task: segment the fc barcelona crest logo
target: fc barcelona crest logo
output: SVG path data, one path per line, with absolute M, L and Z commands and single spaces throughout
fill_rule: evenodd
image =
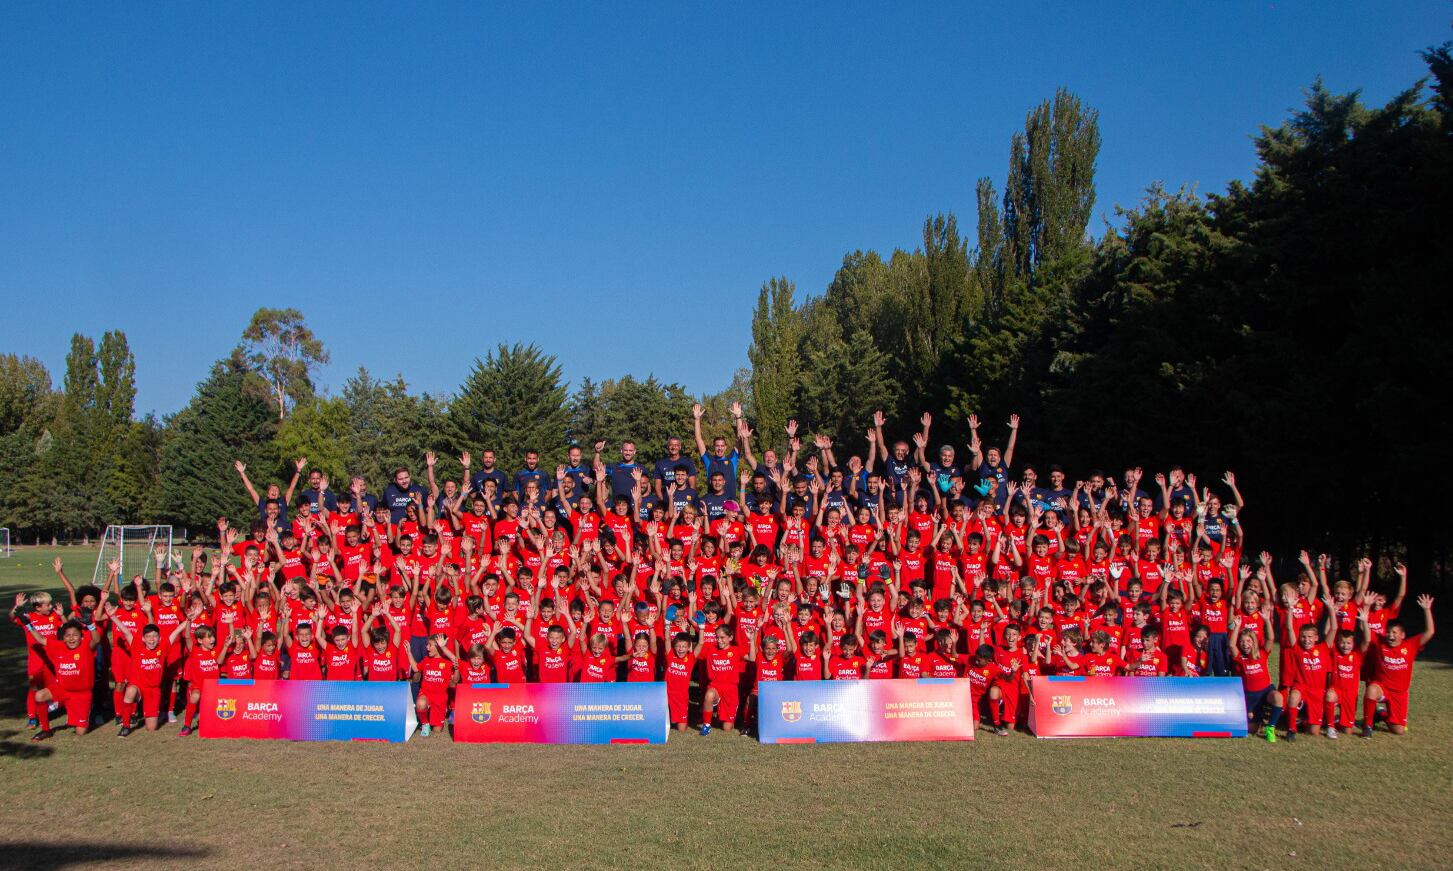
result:
M 216 716 L 221 720 L 231 720 L 236 714 L 236 699 L 223 698 L 217 700 L 216 711 Z
M 471 708 L 470 717 L 472 721 L 481 724 L 489 722 L 492 718 L 491 702 L 473 702 Z
M 781 716 L 783 720 L 789 723 L 796 723 L 801 719 L 802 715 L 801 701 L 784 701 L 781 706 Z
M 1051 698 L 1051 708 L 1054 713 L 1060 715 L 1069 715 L 1073 710 L 1072 697 L 1067 695 L 1058 695 Z

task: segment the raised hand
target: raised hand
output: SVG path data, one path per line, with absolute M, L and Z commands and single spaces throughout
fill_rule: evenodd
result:
M 885 425 L 885 416 L 881 410 L 878 410 L 873 413 L 873 423 L 876 428 L 880 428 Z
M 433 451 L 426 451 L 425 456 L 425 462 L 427 467 L 431 468 L 435 466 L 437 461 L 437 457 Z
M 1011 430 L 1018 430 L 1020 423 L 1020 417 L 1016 414 L 1011 414 L 1008 424 Z
M 971 430 L 977 430 L 979 426 L 979 420 L 976 414 L 971 413 L 968 417 L 967 422 Z
M 929 440 L 921 433 L 914 433 L 912 436 L 913 443 L 920 449 L 926 449 Z
M 699 402 L 692 405 L 692 413 L 694 420 L 699 421 L 704 417 L 704 408 Z
M 1399 562 L 1394 565 L 1394 571 L 1402 580 L 1406 580 L 1408 572 L 1406 565 L 1400 562 Z
M 925 429 L 931 427 L 932 421 L 932 414 L 926 411 L 921 414 L 920 421 Z
M 787 422 L 785 428 L 786 433 L 790 439 L 795 438 L 798 430 L 798 421 L 794 418 L 790 418 Z
M 472 457 L 469 451 L 463 451 L 460 456 L 460 462 L 463 467 L 468 468 L 471 464 Z
M 1434 598 L 1430 595 L 1425 593 L 1420 595 L 1417 600 L 1417 603 L 1422 610 L 1426 611 L 1430 611 L 1434 603 Z
M 1226 471 L 1222 478 L 1223 483 L 1230 487 L 1234 488 L 1236 482 L 1234 473 L 1230 471 Z
M 303 457 L 296 460 L 295 463 L 296 470 L 299 472 L 303 471 L 307 464 L 307 459 Z

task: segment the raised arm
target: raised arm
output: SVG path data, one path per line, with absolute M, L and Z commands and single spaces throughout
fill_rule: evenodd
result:
M 239 459 L 234 461 L 234 467 L 240 476 L 243 484 L 253 504 L 255 505 L 261 500 L 254 486 L 246 474 L 246 464 Z
M 1003 457 L 1003 463 L 1006 468 L 1012 466 L 1015 449 L 1020 422 L 1020 417 L 1016 414 L 1011 414 L 1009 421 L 1010 434 Z
M 1434 598 L 1427 594 L 1422 594 L 1417 598 L 1417 603 L 1423 612 L 1425 628 L 1419 637 L 1420 645 L 1425 646 L 1431 641 L 1435 633 L 1433 609 Z
M 302 470 L 306 467 L 307 463 L 306 458 L 300 458 L 294 463 L 295 469 L 293 475 L 286 490 L 283 498 L 286 504 L 290 506 L 292 505 L 294 494 L 301 475 Z
M 693 422 L 693 430 L 698 456 L 704 456 L 707 452 L 706 445 L 702 434 L 701 421 L 704 414 L 704 407 L 699 403 L 695 403 L 692 408 Z

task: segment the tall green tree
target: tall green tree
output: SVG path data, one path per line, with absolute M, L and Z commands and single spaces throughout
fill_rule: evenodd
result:
M 0 480 L 7 483 L 0 491 L 0 525 L 8 528 L 17 536 L 50 531 L 45 518 L 46 469 L 45 456 L 54 441 L 50 431 L 58 411 L 59 397 L 52 389 L 50 373 L 37 359 L 10 354 L 0 354 Z
M 781 432 L 797 406 L 801 375 L 800 345 L 802 334 L 802 319 L 795 302 L 795 285 L 784 277 L 773 277 L 761 287 L 752 321 L 752 342 L 748 350 L 751 372 L 752 411 L 757 420 L 756 429 L 764 437 Z
M 565 435 L 570 420 L 566 405 L 567 392 L 555 356 L 544 354 L 537 346 L 501 345 L 483 360 L 476 359 L 472 370 L 448 407 L 447 422 L 455 452 L 488 448 L 495 451 L 501 465 L 513 468 L 521 463 L 526 450 L 539 451 L 543 464 L 554 464 L 563 458 Z
M 394 469 L 401 467 L 417 470 L 422 467 L 426 451 L 444 451 L 454 439 L 447 425 L 445 403 L 430 394 L 411 394 L 401 375 L 389 380 L 376 379 L 363 367 L 341 387 L 340 397 L 347 410 L 346 429 L 347 475 L 362 475 L 376 493 L 386 486 Z M 454 458 L 441 453 L 439 475 L 454 475 Z
M 682 439 L 689 455 L 692 442 L 691 408 L 694 400 L 679 384 L 658 382 L 653 375 L 639 381 L 630 375 L 617 379 L 608 379 L 598 383 L 585 379 L 571 400 L 569 437 L 589 452 L 595 440 L 604 440 L 614 445 L 626 440 L 635 441 L 641 461 L 653 461 L 664 456 L 665 443 L 671 435 Z
M 302 312 L 294 308 L 276 309 L 264 307 L 257 310 L 242 335 L 242 343 L 237 350 L 237 355 L 263 382 L 280 420 L 284 419 L 292 405 L 312 395 L 314 388 L 312 377 L 318 367 L 329 362 L 329 353 L 306 323 Z
M 282 475 L 273 441 L 279 421 L 268 399 L 248 387 L 252 372 L 234 356 L 215 363 L 207 379 L 200 383 L 190 403 L 170 420 L 168 434 L 160 454 L 159 516 L 203 535 L 222 515 L 234 520 L 234 526 L 244 528 L 257 517 L 257 505 L 250 504 L 232 466 L 239 459 L 249 466 L 249 474 L 260 488 Z

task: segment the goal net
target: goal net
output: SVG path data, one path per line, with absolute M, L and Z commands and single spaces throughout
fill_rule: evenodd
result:
M 153 581 L 157 562 L 157 553 L 160 548 L 165 561 L 172 561 L 172 527 L 164 525 L 110 525 L 105 531 L 91 583 L 99 585 L 106 580 L 109 565 L 114 561 L 119 564 L 121 583 L 125 584 L 134 576 L 140 574 L 149 581 Z
M 10 530 L 7 528 L 0 528 L 0 558 L 8 558 L 12 556 Z

